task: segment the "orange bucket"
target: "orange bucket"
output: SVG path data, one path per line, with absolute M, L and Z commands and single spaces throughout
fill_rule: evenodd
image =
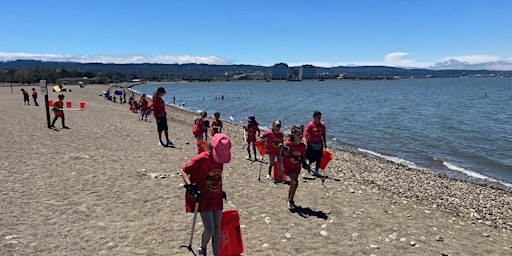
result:
M 49 108 L 50 107 L 54 106 L 53 105 L 53 101 L 48 101 Z
M 274 178 L 273 176 L 274 181 L 278 181 L 279 179 L 278 165 L 277 161 L 274 161 L 273 166 L 274 170 L 273 174 Z M 282 170 L 282 174 L 283 182 L 286 181 L 287 177 L 285 173 L 284 174 L 284 170 Z M 282 167 L 281 169 L 283 169 Z
M 86 103 L 85 102 L 81 102 L 80 104 L 80 108 L 83 109 L 85 109 L 85 105 Z
M 221 226 L 221 237 L 220 254 L 218 255 L 225 256 L 233 256 L 242 254 L 244 250 L 243 245 L 241 232 L 240 225 L 240 220 L 238 210 L 229 210 L 223 211 L 222 215 Z
M 68 108 L 72 108 L 72 102 L 66 102 L 66 107 Z
M 264 146 L 264 142 L 263 140 L 259 140 L 255 142 L 255 145 L 260 155 L 262 156 L 266 154 L 266 151 Z
M 320 169 L 324 170 L 327 167 L 329 163 L 333 158 L 333 154 L 327 151 L 328 150 L 323 150 L 323 154 L 320 161 Z

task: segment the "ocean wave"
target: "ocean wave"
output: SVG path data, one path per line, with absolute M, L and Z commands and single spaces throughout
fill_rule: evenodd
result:
M 422 170 L 424 170 L 425 169 L 417 165 L 413 162 L 405 160 L 395 156 L 391 156 L 385 155 L 379 153 L 364 149 L 358 148 L 357 150 L 364 153 L 371 155 L 393 162 L 404 165 L 411 168 Z
M 462 173 L 470 177 L 488 181 L 490 182 L 497 183 L 501 184 L 507 187 L 511 187 L 512 189 L 512 184 L 490 177 L 474 171 L 467 169 L 464 168 L 448 162 L 444 161 L 443 165 L 449 169 L 452 170 Z

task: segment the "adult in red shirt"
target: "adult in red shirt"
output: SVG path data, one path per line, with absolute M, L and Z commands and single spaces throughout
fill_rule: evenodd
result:
M 278 173 L 278 177 L 273 177 L 277 179 L 278 184 L 283 182 L 282 169 L 281 165 L 282 165 L 281 149 L 283 148 L 284 134 L 280 131 L 281 125 L 281 120 L 277 120 L 272 123 L 272 129 L 262 134 L 261 137 L 265 142 L 265 147 L 266 151 L 269 156 L 269 162 L 268 173 L 266 178 L 270 180 L 274 160 L 277 160 Z
M 157 127 L 158 137 L 161 145 L 165 147 L 171 146 L 175 145 L 169 140 L 168 131 L 168 127 L 166 114 L 165 103 L 161 97 L 167 93 L 163 87 L 159 87 L 153 95 L 152 103 L 154 116 L 157 123 Z M 165 144 L 162 140 L 162 132 L 164 133 L 167 141 Z
M 62 119 L 62 128 L 64 129 L 68 129 L 70 128 L 65 125 L 65 118 L 63 108 L 64 104 L 63 101 L 65 97 L 64 94 L 60 93 L 58 96 L 58 100 L 54 101 L 53 104 L 53 111 L 55 116 L 53 120 L 50 128 L 55 128 L 55 126 L 54 126 L 56 122 L 59 117 Z
M 187 191 L 186 196 L 186 212 L 193 212 L 195 208 L 195 204 L 199 201 L 198 210 L 202 219 L 204 228 L 199 249 L 199 255 L 206 255 L 206 248 L 210 239 L 212 239 L 212 247 L 213 255 L 219 255 L 221 236 L 221 224 L 223 205 L 222 199 L 226 197 L 222 189 L 222 180 L 223 164 L 230 162 L 231 158 L 231 143 L 230 139 L 226 134 L 218 133 L 213 136 L 211 143 L 208 144 L 207 150 L 197 155 L 182 167 L 181 175 L 186 185 Z M 197 190 L 203 196 L 200 201 L 196 200 Z
M 290 186 L 288 194 L 288 200 L 287 200 L 289 209 L 292 211 L 296 210 L 297 207 L 294 202 L 294 196 L 296 191 L 298 187 L 298 177 L 300 173 L 302 166 L 306 165 L 305 160 L 306 145 L 302 142 L 303 130 L 301 126 L 293 126 L 290 133 L 290 140 L 285 142 L 285 147 L 282 151 L 283 159 L 283 166 L 284 172 L 290 179 Z
M 319 176 L 318 172 L 320 165 L 320 161 L 323 154 L 323 149 L 327 148 L 326 139 L 326 128 L 325 124 L 321 120 L 321 112 L 315 111 L 313 115 L 313 120 L 306 127 L 304 133 L 304 138 L 307 144 L 307 147 L 305 156 L 309 161 L 310 166 L 315 161 L 315 175 Z

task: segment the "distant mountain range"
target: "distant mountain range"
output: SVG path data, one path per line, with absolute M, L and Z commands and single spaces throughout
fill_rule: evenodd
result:
M 271 77 L 272 66 L 242 65 L 219 65 L 197 64 L 114 64 L 92 63 L 62 62 L 48 62 L 33 60 L 15 60 L 17 61 L 0 62 L 0 70 L 6 72 L 10 70 L 42 68 L 74 70 L 79 72 L 96 74 L 101 73 L 123 78 L 136 78 L 155 81 L 179 79 L 187 80 L 192 79 L 205 80 L 228 79 L 234 75 L 248 73 L 246 74 L 258 73 L 262 74 L 266 77 Z M 345 78 L 352 79 L 397 78 L 429 78 L 434 77 L 438 78 L 447 77 L 482 77 L 503 76 L 508 77 L 512 76 L 512 66 L 510 71 L 493 70 L 492 67 L 500 65 L 501 68 L 505 64 L 511 65 L 504 62 L 489 63 L 478 65 L 455 61 L 450 61 L 445 63 L 436 64 L 435 69 L 411 69 L 380 66 L 359 66 L 353 67 L 343 66 L 327 68 L 321 67 L 316 67 L 317 74 L 323 78 L 328 79 L 336 78 L 342 73 Z

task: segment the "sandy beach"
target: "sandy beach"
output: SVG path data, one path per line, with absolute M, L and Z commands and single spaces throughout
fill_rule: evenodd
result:
M 66 125 L 72 129 L 61 129 L 60 119 L 56 124 L 57 130 L 48 129 L 44 101 L 39 86 L 14 86 L 12 93 L 9 84 L 0 85 L 0 105 L 2 109 L 0 163 L 0 255 L 193 255 L 187 249 L 179 247 L 189 243 L 192 214 L 185 213 L 183 179 L 177 174 L 182 166 L 196 154 L 196 145 L 191 130 L 194 114 L 168 106 L 169 135 L 177 148 L 165 148 L 158 145 L 155 120 L 151 115 L 146 123 L 129 111 L 129 105 L 107 101 L 100 95 L 109 85 L 68 86 L 65 101 L 72 102 L 74 108 L 79 108 L 80 102 L 86 102 L 86 109 L 81 111 L 66 111 Z M 289 186 L 264 179 L 268 165 L 247 161 L 241 126 L 224 122 L 224 132 L 233 139 L 232 161 L 224 166 L 223 187 L 228 197 L 224 209 L 238 208 L 245 255 L 512 255 L 512 193 L 430 174 L 390 162 L 350 152 L 329 149 L 335 157 L 323 174 L 330 176 L 324 183 L 302 171 L 294 201 L 305 209 L 301 214 L 289 212 L 286 201 Z M 38 90 L 40 106 L 24 106 L 20 87 L 29 90 L 33 87 Z M 193 248 L 197 246 L 203 228 L 199 217 L 195 228 Z M 56 100 L 58 94 L 49 91 L 49 100 Z

